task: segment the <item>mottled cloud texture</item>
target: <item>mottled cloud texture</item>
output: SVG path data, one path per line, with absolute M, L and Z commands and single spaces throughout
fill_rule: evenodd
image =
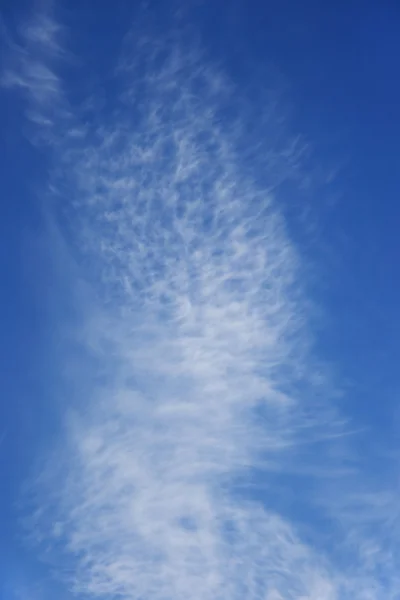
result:
M 276 113 L 267 106 L 259 119 L 260 127 L 251 134 L 245 129 L 255 107 L 238 100 L 236 88 L 188 46 L 152 38 L 151 31 L 127 37 L 121 59 L 116 61 L 106 109 L 89 97 L 83 107 L 68 103 L 68 85 L 60 79 L 55 63 L 64 55 L 58 43 L 60 28 L 53 19 L 40 17 L 23 31 L 23 47 L 16 55 L 2 83 L 23 90 L 36 135 L 52 154 L 47 195 L 51 212 L 64 241 L 65 255 L 89 290 L 82 302 L 78 341 L 84 349 L 73 402 L 66 407 L 64 434 L 49 454 L 46 470 L 34 482 L 36 508 L 29 526 L 60 576 L 79 597 L 133 600 L 320 600 L 397 598 L 398 591 L 390 532 L 381 533 L 381 503 L 359 501 L 341 464 L 345 445 L 334 409 L 316 387 L 317 373 L 309 354 L 308 310 L 302 262 L 287 232 L 279 201 L 279 183 L 295 174 L 297 161 L 294 140 L 278 143 Z M 253 164 L 263 165 L 256 180 Z

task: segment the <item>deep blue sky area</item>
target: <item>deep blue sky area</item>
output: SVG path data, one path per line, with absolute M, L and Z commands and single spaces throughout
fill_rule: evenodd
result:
M 323 351 L 337 364 L 351 388 L 345 399 L 347 403 L 356 401 L 365 407 L 365 420 L 382 419 L 388 427 L 399 391 L 397 381 L 398 325 L 397 312 L 400 290 L 397 280 L 399 244 L 398 232 L 400 213 L 398 198 L 400 190 L 398 158 L 400 83 L 398 76 L 400 64 L 400 6 L 394 2 L 285 2 L 240 4 L 226 16 L 216 3 L 212 11 L 212 38 L 218 53 L 224 57 L 233 76 L 246 82 L 256 70 L 260 81 L 272 66 L 281 74 L 288 87 L 286 96 L 292 108 L 292 125 L 307 137 L 324 166 L 337 172 L 331 188 L 314 191 L 312 203 L 319 219 L 319 252 L 324 264 L 319 291 L 323 297 L 324 306 L 329 306 L 329 322 L 324 322 L 321 337 Z M 335 198 L 333 207 L 328 208 L 330 193 Z M 229 28 L 227 38 L 220 33 Z
M 333 186 L 336 199 L 333 209 L 325 209 L 329 190 L 320 190 L 314 201 L 315 209 L 320 212 L 320 234 L 326 243 L 326 274 L 325 300 L 330 303 L 334 322 L 322 335 L 330 338 L 325 347 L 328 353 L 333 352 L 350 379 L 356 378 L 371 411 L 375 403 L 382 415 L 382 393 L 388 402 L 397 396 L 397 366 L 398 338 L 397 309 L 400 291 L 397 281 L 399 242 L 398 232 L 400 212 L 398 199 L 400 190 L 398 160 L 400 81 L 398 77 L 400 57 L 400 6 L 394 2 L 284 2 L 253 3 L 231 10 L 228 41 L 223 34 L 226 17 L 216 4 L 212 12 L 213 42 L 227 62 L 232 73 L 244 80 L 255 66 L 261 80 L 264 63 L 266 75 L 272 64 L 281 74 L 289 86 L 288 98 L 293 109 L 293 124 L 308 138 L 325 167 L 329 165 L 338 172 Z
M 315 275 L 310 284 L 315 299 L 324 310 L 316 331 L 317 354 L 331 364 L 343 393 L 340 403 L 366 427 L 379 425 L 382 437 L 377 442 L 395 440 L 398 421 L 400 328 L 398 309 L 400 302 L 400 175 L 399 163 L 400 115 L 400 3 L 395 1 L 315 0 L 235 1 L 191 2 L 184 13 L 207 56 L 221 65 L 229 77 L 244 91 L 256 82 L 259 89 L 271 87 L 271 73 L 283 84 L 285 109 L 289 112 L 288 129 L 305 137 L 311 147 L 310 162 L 336 174 L 333 182 L 319 182 L 304 194 L 316 235 L 301 234 L 299 221 L 290 217 L 290 200 L 286 199 L 289 227 L 305 255 L 311 259 Z M 52 283 L 30 254 L 43 229 L 37 197 L 46 168 L 46 150 L 32 146 L 22 116 L 25 109 L 14 93 L 0 90 L 0 172 L 2 217 L 0 221 L 0 362 L 1 384 L 0 415 L 0 569 L 17 568 L 20 549 L 17 539 L 16 494 L 31 465 L 32 447 L 41 444 L 41 434 L 57 421 L 57 409 L 52 410 L 51 385 L 44 386 L 42 374 L 51 364 L 46 363 L 47 341 L 52 332 L 41 293 Z M 133 2 L 118 0 L 72 0 L 56 11 L 67 22 L 73 44 L 85 56 L 94 78 L 86 83 L 102 88 L 102 73 L 112 67 L 123 35 L 127 32 Z M 23 0 L 3 0 L 0 4 L 2 28 L 12 31 L 32 6 Z M 162 31 L 167 2 L 159 2 L 159 26 Z

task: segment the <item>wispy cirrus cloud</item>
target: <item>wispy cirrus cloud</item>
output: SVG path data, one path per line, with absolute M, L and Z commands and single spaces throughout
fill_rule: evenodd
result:
M 4 63 L 1 80 L 2 87 L 21 91 L 27 102 L 26 116 L 37 125 L 41 127 L 40 136 L 48 143 L 51 139 L 51 127 L 57 120 L 58 124 L 69 117 L 67 106 L 64 96 L 61 79 L 56 72 L 56 64 L 67 60 L 67 54 L 63 47 L 64 28 L 50 15 L 40 12 L 31 19 L 26 20 L 13 35 L 3 25 L 1 33 L 3 49 Z
M 60 78 L 51 67 L 53 55 L 62 52 L 56 43 L 58 27 L 51 19 L 41 18 L 23 32 L 27 42 L 43 50 L 37 60 L 23 53 L 22 70 L 10 71 L 5 82 L 27 90 L 39 126 L 52 123 L 53 168 L 49 177 L 49 190 L 70 257 L 92 290 L 92 299 L 82 307 L 82 325 L 78 337 L 88 357 L 76 383 L 76 402 L 66 408 L 65 432 L 44 475 L 35 483 L 37 508 L 31 525 L 73 590 L 96 598 L 155 599 L 330 600 L 396 598 L 398 586 L 387 543 L 377 551 L 382 536 L 375 526 L 368 532 L 356 519 L 357 506 L 347 474 L 340 465 L 340 427 L 329 402 L 313 401 L 306 300 L 301 262 L 279 209 L 277 183 L 292 174 L 297 148 L 288 140 L 286 153 L 269 142 L 268 133 L 277 127 L 272 117 L 260 119 L 260 131 L 248 134 L 245 112 L 233 118 L 234 90 L 188 48 L 164 43 L 141 43 L 146 37 L 129 37 L 114 81 L 113 108 L 95 113 L 81 127 L 78 113 L 68 109 Z M 257 185 L 251 167 L 252 147 L 263 167 L 263 186 Z M 323 490 L 330 475 L 339 501 L 331 503 Z M 64 113 L 78 135 L 65 136 Z M 277 485 L 286 491 L 284 501 L 276 502 Z M 53 112 L 53 99 L 64 111 Z M 348 559 L 348 565 L 339 557 L 341 551 Z

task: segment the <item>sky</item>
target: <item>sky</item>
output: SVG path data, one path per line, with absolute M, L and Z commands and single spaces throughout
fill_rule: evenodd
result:
M 179 1 L 3 0 L 0 4 L 0 178 L 1 183 L 0 322 L 0 600 L 222 600 L 394 600 L 400 597 L 399 441 L 398 327 L 399 183 L 398 179 L 400 8 L 396 2 L 359 1 Z

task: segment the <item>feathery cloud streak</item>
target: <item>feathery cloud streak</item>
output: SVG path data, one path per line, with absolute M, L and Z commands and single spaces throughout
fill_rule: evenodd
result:
M 95 113 L 82 126 L 77 109 L 68 108 L 63 88 L 45 56 L 60 52 L 54 41 L 55 24 L 47 18 L 25 32 L 27 43 L 40 46 L 40 53 L 24 55 L 24 70 L 5 79 L 28 92 L 33 122 L 51 127 L 52 170 L 48 186 L 70 253 L 97 300 L 84 309 L 84 325 L 80 337 L 88 351 L 88 374 L 81 403 L 66 420 L 66 432 L 39 488 L 35 527 L 55 558 L 67 565 L 69 581 L 75 591 L 98 598 L 151 599 L 314 600 L 395 597 L 394 583 L 375 579 L 356 552 L 354 576 L 305 541 L 285 511 L 273 504 L 268 489 L 262 499 L 251 494 L 250 483 L 257 468 L 266 482 L 276 473 L 290 474 L 305 441 L 311 443 L 317 428 L 329 427 L 320 407 L 310 420 L 311 400 L 294 391 L 300 373 L 307 371 L 305 347 L 308 343 L 300 264 L 271 191 L 284 172 L 289 178 L 293 156 L 249 136 L 240 118 L 229 118 L 232 96 L 223 80 L 185 49 L 147 42 L 126 50 L 117 70 L 112 110 Z M 255 142 L 265 155 L 266 188 L 258 187 L 245 165 Z M 66 114 L 72 135 L 65 136 Z M 260 136 L 268 131 L 265 121 Z

